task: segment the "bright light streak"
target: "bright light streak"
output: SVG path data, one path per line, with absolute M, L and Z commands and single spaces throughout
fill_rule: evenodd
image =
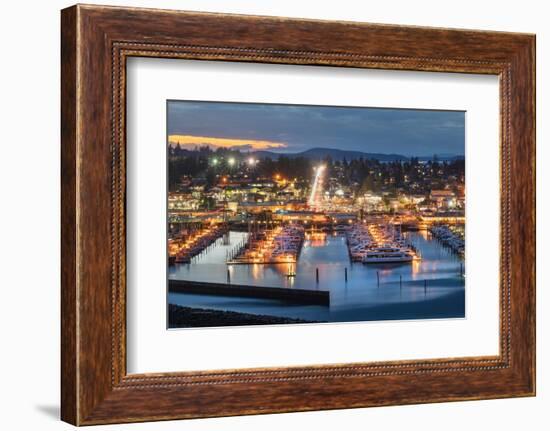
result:
M 320 165 L 315 168 L 315 174 L 312 188 L 308 204 L 313 207 L 318 206 L 320 203 L 322 192 L 322 185 L 323 181 L 322 176 L 325 169 L 325 165 Z

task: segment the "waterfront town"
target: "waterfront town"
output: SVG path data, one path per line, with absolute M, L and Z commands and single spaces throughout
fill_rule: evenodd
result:
M 228 252 L 227 263 L 297 263 L 301 244 L 306 234 L 312 235 L 344 230 L 348 235 L 351 259 L 368 262 L 371 256 L 394 258 L 403 250 L 402 259 L 421 258 L 401 240 L 401 231 L 428 229 L 460 255 L 464 252 L 464 212 L 465 208 L 464 159 L 439 161 L 436 155 L 430 160 L 421 161 L 416 158 L 383 162 L 373 159 L 333 160 L 328 156 L 321 160 L 281 155 L 275 158 L 257 156 L 253 153 L 224 150 L 213 151 L 206 147 L 187 150 L 177 145 L 169 149 L 170 178 L 168 199 L 169 263 L 187 263 L 204 249 L 231 230 L 247 231 L 247 239 Z

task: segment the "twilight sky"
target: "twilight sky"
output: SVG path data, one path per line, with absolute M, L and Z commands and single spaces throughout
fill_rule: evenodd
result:
M 320 147 L 376 153 L 395 153 L 407 156 L 430 156 L 434 154 L 447 154 L 464 155 L 465 129 L 465 113 L 461 111 L 441 111 L 398 109 L 356 108 L 321 106 L 181 101 L 168 101 L 168 126 L 169 143 L 193 147 L 206 144 L 212 147 L 237 147 L 242 150 L 268 150 L 276 152 L 299 152 L 312 148 Z

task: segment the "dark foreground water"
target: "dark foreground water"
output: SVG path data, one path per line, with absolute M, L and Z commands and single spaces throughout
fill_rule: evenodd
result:
M 297 265 L 290 268 L 297 273 L 295 277 L 286 277 L 290 265 L 230 265 L 231 282 L 237 284 L 307 289 L 330 290 L 330 307 L 313 305 L 299 305 L 273 300 L 174 293 L 169 293 L 169 303 L 190 307 L 283 317 L 314 321 L 333 322 L 441 318 L 457 318 L 465 316 L 465 297 L 464 278 L 460 274 L 462 260 L 426 233 L 405 233 L 422 254 L 422 261 L 405 264 L 393 264 L 367 265 L 350 262 L 344 235 L 329 235 L 323 240 L 305 240 Z M 246 234 L 231 231 L 229 247 L 223 244 L 221 239 L 194 259 L 190 264 L 177 265 L 169 268 L 169 278 L 176 279 L 223 283 L 227 281 L 226 251 L 241 241 Z M 317 284 L 315 273 L 319 268 L 319 281 Z M 348 280 L 345 282 L 345 268 L 348 268 Z

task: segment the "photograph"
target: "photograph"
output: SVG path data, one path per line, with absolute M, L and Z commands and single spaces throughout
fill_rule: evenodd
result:
M 167 327 L 177 328 L 326 323 L 393 320 L 465 318 L 465 112 L 438 110 L 167 100 Z

